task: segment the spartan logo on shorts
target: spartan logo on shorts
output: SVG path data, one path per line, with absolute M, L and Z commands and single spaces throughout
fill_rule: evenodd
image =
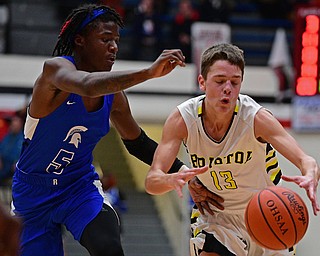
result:
M 81 134 L 82 132 L 86 132 L 88 129 L 86 127 L 82 126 L 74 126 L 68 131 L 67 135 L 63 141 L 67 141 L 70 137 L 69 144 L 73 144 L 77 149 L 79 145 L 80 142 L 81 144 Z

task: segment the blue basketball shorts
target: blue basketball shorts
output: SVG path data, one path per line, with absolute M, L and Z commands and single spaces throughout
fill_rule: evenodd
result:
M 42 182 L 28 175 L 26 177 L 17 171 L 19 175 L 14 174 L 13 183 L 13 196 L 12 211 L 18 216 L 22 218 L 24 225 L 21 238 L 21 256 L 63 256 L 62 229 L 63 224 L 69 232 L 70 231 L 76 240 L 80 240 L 82 233 L 87 224 L 95 218 L 102 208 L 104 200 L 101 184 L 98 175 L 94 172 L 88 173 L 80 178 L 65 186 L 55 186 L 48 182 Z

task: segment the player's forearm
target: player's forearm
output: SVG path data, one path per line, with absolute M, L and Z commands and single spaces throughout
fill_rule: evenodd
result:
M 143 70 L 131 71 L 121 71 L 103 72 L 99 72 L 91 73 L 87 74 L 83 80 L 84 87 L 88 88 L 87 93 L 88 91 L 89 96 L 95 97 L 118 92 L 129 88 L 152 78 L 153 78 L 148 69 L 141 69 Z
M 162 171 L 159 169 L 155 170 L 150 170 L 145 180 L 145 188 L 146 192 L 152 195 L 160 195 L 170 191 L 174 189 L 170 184 L 169 179 L 170 174 L 166 174 Z

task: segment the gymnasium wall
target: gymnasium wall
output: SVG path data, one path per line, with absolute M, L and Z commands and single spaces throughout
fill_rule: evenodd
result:
M 129 98 L 135 117 L 139 120 L 154 121 L 156 122 L 163 121 L 169 112 L 179 103 L 183 101 L 195 93 L 199 93 L 196 78 L 196 73 L 194 64 L 187 64 L 184 68 L 178 67 L 167 76 L 150 80 L 127 90 Z M 0 87 L 15 88 L 13 87 L 32 88 L 34 82 L 41 71 L 43 62 L 47 58 L 37 56 L 33 57 L 20 55 L 0 55 Z M 276 78 L 272 70 L 267 67 L 260 67 L 248 66 L 245 71 L 245 76 L 241 92 L 265 97 L 273 97 L 277 95 L 277 83 Z M 6 95 L 0 99 L 0 108 L 14 108 L 18 107 L 25 102 L 25 95 Z M 130 70 L 148 67 L 152 63 L 118 60 L 112 70 Z

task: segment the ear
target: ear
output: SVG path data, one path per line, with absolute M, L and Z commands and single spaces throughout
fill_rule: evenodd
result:
M 75 46 L 82 46 L 84 45 L 84 41 L 85 41 L 84 37 L 78 34 L 74 37 L 74 40 Z
M 201 74 L 198 76 L 198 82 L 200 90 L 205 92 L 206 90 L 205 80 Z

